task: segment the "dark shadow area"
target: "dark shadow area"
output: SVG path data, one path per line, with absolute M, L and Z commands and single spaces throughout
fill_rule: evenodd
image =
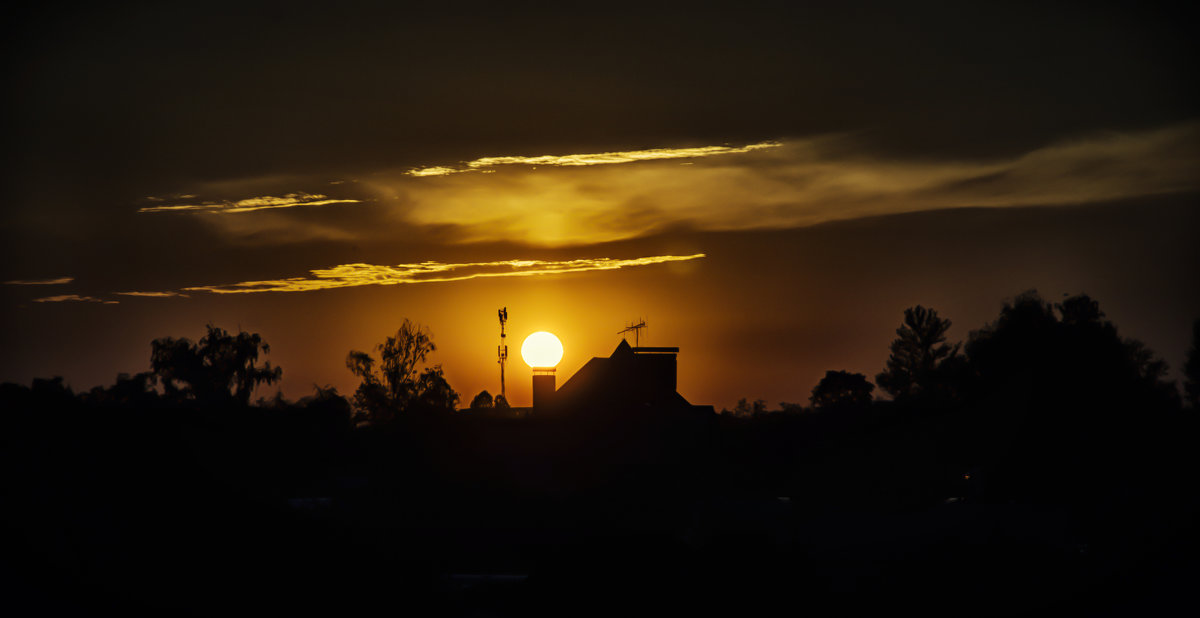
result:
M 433 346 L 424 330 L 407 322 L 372 353 L 351 352 L 346 363 L 363 381 L 350 401 L 328 387 L 298 401 L 249 401 L 249 389 L 278 378 L 278 369 L 258 362 L 269 349 L 254 335 L 210 328 L 204 340 L 156 339 L 151 370 L 78 395 L 55 379 L 0 386 L 3 492 L 8 524 L 0 576 L 10 615 L 124 616 L 337 615 L 559 616 L 813 613 L 850 615 L 907 610 L 939 615 L 1154 615 L 1191 604 L 1190 583 L 1200 572 L 1200 498 L 1193 489 L 1197 471 L 1196 342 L 1189 360 L 1186 405 L 1158 359 L 1139 342 L 1123 338 L 1092 299 L 1079 295 L 1054 305 L 1026 292 L 961 345 L 944 341 L 948 321 L 920 306 L 907 311 L 877 385 L 893 399 L 871 400 L 874 385 L 863 375 L 831 370 L 813 390 L 811 405 L 749 406 L 723 414 L 688 404 L 674 389 L 674 349 L 647 349 L 645 362 L 623 348 L 590 367 L 550 414 L 520 413 L 482 392 L 463 410 L 437 366 L 421 369 Z M 641 363 L 650 368 L 645 387 L 601 394 Z

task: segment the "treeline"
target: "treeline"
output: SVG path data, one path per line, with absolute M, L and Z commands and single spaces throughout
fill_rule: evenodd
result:
M 745 401 L 719 415 L 720 443 L 731 452 L 722 459 L 740 463 L 726 467 L 728 474 L 747 474 L 729 484 L 800 491 L 798 484 L 813 482 L 803 493 L 823 495 L 814 502 L 861 503 L 883 508 L 916 507 L 950 499 L 994 504 L 1014 502 L 1058 505 L 1083 513 L 1102 503 L 1128 505 L 1135 495 L 1150 501 L 1149 486 L 1170 494 L 1197 465 L 1186 442 L 1196 436 L 1200 366 L 1200 319 L 1195 323 L 1184 373 L 1185 405 L 1176 382 L 1166 379 L 1167 366 L 1140 341 L 1123 337 L 1094 300 L 1082 294 L 1052 304 L 1030 291 L 1007 302 L 995 320 L 972 332 L 964 343 L 945 340 L 951 323 L 933 309 L 917 306 L 906 310 L 883 370 L 871 381 L 863 374 L 830 370 L 813 389 L 808 405 L 781 402 L 780 409 L 769 410 L 765 401 Z M 874 398 L 877 386 L 890 398 Z
M 1165 366 L 1142 342 L 1122 336 L 1097 303 L 1083 294 L 1050 304 L 1031 291 L 1007 302 L 995 320 L 971 332 L 965 343 L 945 339 L 952 322 L 922 305 L 906 309 L 882 371 L 871 381 L 863 374 L 832 370 L 814 387 L 807 405 L 783 402 L 773 411 L 763 401 L 744 401 L 712 418 L 644 409 L 608 410 L 600 414 L 516 418 L 503 399 L 482 391 L 459 413 L 460 395 L 447 382 L 439 364 L 428 364 L 436 348 L 428 329 L 405 320 L 396 333 L 368 352 L 350 350 L 345 365 L 361 382 L 348 398 L 329 386 L 293 402 L 278 396 L 250 403 L 254 388 L 279 381 L 283 371 L 262 358 L 271 350 L 258 334 L 233 334 L 211 325 L 200 340 L 165 337 L 151 342 L 150 370 L 75 395 L 60 378 L 38 379 L 29 387 L 5 383 L 0 388 L 7 434 L 25 445 L 75 434 L 80 423 L 94 436 L 163 440 L 158 432 L 168 427 L 170 438 L 205 436 L 206 444 L 239 445 L 248 468 L 277 470 L 270 491 L 294 493 L 338 475 L 383 470 L 369 462 L 373 448 L 383 451 L 399 444 L 463 483 L 481 468 L 471 468 L 472 457 L 512 457 L 518 463 L 549 448 L 541 440 L 593 453 L 593 443 L 610 445 L 594 453 L 588 483 L 623 478 L 624 470 L 676 470 L 675 487 L 706 487 L 705 491 L 796 493 L 819 461 L 851 456 L 850 468 L 874 467 L 898 476 L 877 486 L 881 494 L 834 495 L 855 483 L 841 483 L 840 471 L 815 483 L 831 491 L 828 500 L 923 505 L 967 493 L 980 500 L 1047 499 L 1064 473 L 1074 478 L 1071 487 L 1102 483 L 1159 456 L 1157 445 L 1176 438 L 1193 419 L 1200 393 L 1200 320 L 1195 327 L 1183 374 L 1186 405 Z M 543 477 L 545 488 L 560 488 L 580 483 L 569 474 Z M 911 449 L 918 454 L 901 463 L 885 461 L 889 449 Z M 899 471 L 913 461 L 927 462 L 923 470 Z M 642 485 L 638 472 L 629 474 L 631 487 Z M 483 435 L 505 436 L 503 444 L 488 441 Z
M 883 371 L 876 375 L 874 384 L 863 374 L 832 370 L 813 388 L 808 405 L 781 401 L 777 410 L 769 410 L 767 401 L 741 399 L 734 408 L 721 413 L 741 416 L 772 412 L 797 412 L 870 407 L 877 386 L 898 404 L 910 407 L 946 407 L 1020 391 L 1024 397 L 1058 405 L 1084 406 L 1101 402 L 1145 403 L 1157 408 L 1179 408 L 1182 404 L 1177 383 L 1166 379 L 1168 365 L 1137 339 L 1120 337 L 1116 325 L 1106 319 L 1097 301 L 1081 294 L 1051 305 L 1031 290 L 1006 303 L 995 321 L 969 333 L 967 342 L 947 343 L 946 334 L 952 323 L 936 311 L 919 305 L 906 309 Z M 1193 326 L 1192 343 L 1183 369 L 1185 398 L 1191 408 L 1200 405 L 1200 319 Z
M 867 408 L 885 392 L 896 404 L 912 407 L 947 407 L 996 396 L 1017 388 L 1031 398 L 1060 405 L 1065 395 L 1081 405 L 1099 401 L 1112 403 L 1111 394 L 1164 408 L 1200 405 L 1200 319 L 1193 326 L 1192 343 L 1183 371 L 1183 401 L 1176 383 L 1166 380 L 1168 366 L 1139 340 L 1122 337 L 1092 298 L 1081 294 L 1051 305 L 1031 290 L 1006 303 L 995 321 L 971 332 L 966 342 L 947 343 L 946 334 L 952 323 L 933 310 L 919 305 L 906 309 L 882 371 L 871 381 L 863 374 L 830 369 L 812 390 L 808 405 L 784 401 L 773 411 L 765 400 L 742 400 L 722 414 L 744 416 L 774 412 L 794 413 Z M 152 341 L 149 372 L 118 375 L 115 383 L 75 395 L 60 377 L 34 380 L 30 388 L 4 383 L 6 396 L 22 400 L 32 398 L 59 405 L 72 397 L 87 405 L 170 405 L 212 409 L 250 406 L 250 397 L 258 386 L 276 383 L 282 376 L 282 368 L 258 360 L 271 350 L 258 333 L 233 334 L 210 324 L 201 340 L 168 337 Z M 428 329 L 405 319 L 396 333 L 374 348 L 379 357 L 352 349 L 346 357 L 346 366 L 361 382 L 345 404 L 351 407 L 353 425 L 386 424 L 406 415 L 455 411 L 462 398 L 446 381 L 440 364 L 424 366 L 436 348 Z M 314 394 L 292 403 L 278 397 L 257 400 L 256 407 L 308 406 L 316 402 L 328 408 L 341 396 L 331 387 L 314 386 Z M 469 410 L 508 410 L 507 401 L 484 390 L 471 399 Z

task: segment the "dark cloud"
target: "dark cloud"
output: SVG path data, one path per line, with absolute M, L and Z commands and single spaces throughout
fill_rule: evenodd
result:
M 118 304 L 118 301 L 106 300 L 89 296 L 83 296 L 75 294 L 66 294 L 62 295 L 58 295 L 36 298 L 31 302 L 38 303 L 80 302 L 88 302 L 106 304 Z
M 187 180 L 418 164 L 431 160 L 467 160 L 493 153 L 590 152 L 866 130 L 879 147 L 914 154 L 1011 154 L 1093 128 L 1138 129 L 1193 117 L 1197 102 L 1188 64 L 1196 45 L 1177 14 L 1160 5 L 932 4 L 703 8 L 458 6 L 443 12 L 396 4 L 350 2 L 333 6 L 178 3 L 66 10 L 40 8 L 14 24 L 6 55 L 10 69 L 9 134 L 26 157 L 20 173 L 46 180 L 62 174 L 120 186 L 132 179 L 175 185 Z
M 75 279 L 72 277 L 59 277 L 57 278 L 26 280 L 12 280 L 3 282 L 7 285 L 61 285 L 70 283 Z

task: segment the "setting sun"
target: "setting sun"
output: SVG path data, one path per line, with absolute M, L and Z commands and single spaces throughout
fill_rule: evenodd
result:
M 531 368 L 552 368 L 559 363 L 563 355 L 563 348 L 561 342 L 554 334 L 544 331 L 539 331 L 528 336 L 522 344 L 521 353 L 523 359 Z

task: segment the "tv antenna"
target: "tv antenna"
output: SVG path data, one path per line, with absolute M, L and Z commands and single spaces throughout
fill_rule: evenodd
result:
M 636 324 L 627 324 L 627 327 L 617 333 L 622 334 L 623 338 L 626 338 L 626 333 L 633 331 L 635 338 L 635 347 L 639 347 L 640 343 L 640 331 L 647 327 L 646 323 L 644 319 L 639 318 Z
M 504 371 L 508 353 L 506 342 L 505 326 L 508 316 L 506 306 L 498 311 L 500 326 L 500 344 L 498 347 L 498 361 L 500 368 L 500 385 L 501 383 L 500 395 L 507 401 L 505 390 L 505 375 Z

